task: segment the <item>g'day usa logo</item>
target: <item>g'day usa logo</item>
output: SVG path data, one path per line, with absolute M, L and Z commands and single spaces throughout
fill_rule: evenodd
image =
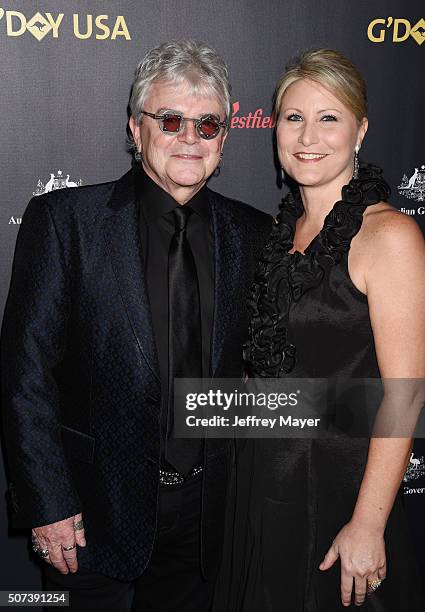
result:
M 115 40 L 119 39 L 132 40 L 124 16 L 118 16 L 83 14 L 76 13 L 67 16 L 63 13 L 54 14 L 50 12 L 42 13 L 37 11 L 34 15 L 29 16 L 19 11 L 0 8 L 0 36 L 5 34 L 9 37 L 20 37 L 29 33 L 40 42 L 46 37 L 59 38 L 62 30 L 66 27 L 70 27 L 75 38 L 82 40 L 92 39 L 97 40 Z
M 367 33 L 368 39 L 374 43 L 382 43 L 389 39 L 393 43 L 403 43 L 411 37 L 418 45 L 422 45 L 425 40 L 425 18 L 420 18 L 417 22 L 402 18 L 394 18 L 390 16 L 386 18 L 378 18 L 374 19 L 368 24 Z

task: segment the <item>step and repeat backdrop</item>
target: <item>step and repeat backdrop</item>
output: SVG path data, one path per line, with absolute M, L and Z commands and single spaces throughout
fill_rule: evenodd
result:
M 271 106 L 274 87 L 288 60 L 306 48 L 327 46 L 341 51 L 355 62 L 367 80 L 369 95 L 369 130 L 360 157 L 383 167 L 392 189 L 391 203 L 425 228 L 425 147 L 424 110 L 425 6 L 418 0 L 405 3 L 393 0 L 313 0 L 197 0 L 91 0 L 0 0 L 0 169 L 0 316 L 7 296 L 14 245 L 24 209 L 32 196 L 51 190 L 101 182 L 117 178 L 129 169 L 131 160 L 126 147 L 127 103 L 134 70 L 141 58 L 151 48 L 166 40 L 188 38 L 208 42 L 222 54 L 229 66 L 233 88 L 231 131 L 225 147 L 221 176 L 211 179 L 211 187 L 227 196 L 237 198 L 274 214 L 286 187 L 281 186 L 273 148 L 274 119 Z M 5 496 L 8 475 L 3 461 L 0 471 L 0 549 L 2 553 L 0 588 L 40 588 L 39 566 L 30 558 L 27 535 L 9 532 Z M 417 440 L 404 481 L 405 498 L 419 559 L 425 579 L 425 440 Z

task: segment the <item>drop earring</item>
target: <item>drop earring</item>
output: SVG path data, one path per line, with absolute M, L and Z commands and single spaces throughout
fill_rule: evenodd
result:
M 358 179 L 359 166 L 358 153 L 360 149 L 360 145 L 356 145 L 354 152 L 354 158 L 353 175 L 353 179 Z
M 141 151 L 137 150 L 134 155 L 135 161 L 139 163 L 141 163 L 143 160 L 143 156 Z

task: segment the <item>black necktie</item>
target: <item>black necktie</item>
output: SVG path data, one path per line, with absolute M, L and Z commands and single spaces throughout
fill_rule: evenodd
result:
M 202 378 L 202 353 L 199 285 L 194 257 L 186 233 L 188 220 L 193 211 L 190 207 L 180 205 L 173 211 L 175 227 L 175 231 L 170 244 L 168 266 L 169 314 L 169 386 L 168 419 L 165 453 L 166 461 L 182 475 L 186 475 L 194 466 L 199 464 L 201 460 L 202 439 L 179 439 L 173 437 L 173 388 L 174 378 Z

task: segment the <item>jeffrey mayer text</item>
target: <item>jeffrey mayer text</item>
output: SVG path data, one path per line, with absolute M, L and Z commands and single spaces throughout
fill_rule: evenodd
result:
M 244 418 L 237 416 L 234 417 L 233 421 L 229 418 L 221 416 L 215 416 L 208 418 L 202 418 L 191 415 L 186 418 L 186 425 L 190 427 L 249 427 L 268 428 L 273 429 L 278 423 L 278 427 L 294 427 L 302 429 L 305 427 L 318 427 L 321 418 L 294 418 L 291 416 L 280 416 L 279 419 L 275 418 L 261 418 L 250 415 Z

